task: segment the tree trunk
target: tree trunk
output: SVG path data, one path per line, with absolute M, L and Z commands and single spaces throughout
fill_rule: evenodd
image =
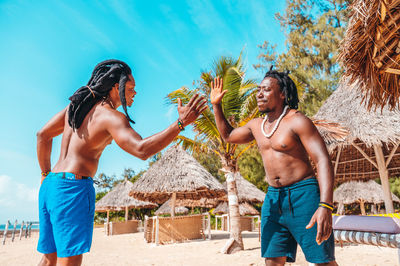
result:
M 242 237 L 241 232 L 240 215 L 239 210 L 239 204 L 237 188 L 236 181 L 236 176 L 238 173 L 234 171 L 229 171 L 225 174 L 226 180 L 228 193 L 229 213 L 229 219 L 230 229 L 229 227 L 230 234 L 230 238 L 221 251 L 222 253 L 227 254 L 231 254 L 244 249 Z

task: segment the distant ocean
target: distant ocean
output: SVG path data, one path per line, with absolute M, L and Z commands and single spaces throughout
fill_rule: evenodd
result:
M 39 223 L 37 222 L 33 222 L 32 225 L 31 229 L 34 230 L 38 230 L 39 228 Z M 0 231 L 4 231 L 6 226 L 5 224 L 0 224 Z M 13 222 L 9 227 L 8 230 L 13 230 L 14 226 Z M 20 230 L 21 224 L 17 224 L 16 229 L 16 230 Z M 26 228 L 26 224 L 24 224 L 24 229 L 23 227 L 24 231 Z

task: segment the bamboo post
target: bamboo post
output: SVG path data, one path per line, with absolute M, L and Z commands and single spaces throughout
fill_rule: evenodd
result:
M 106 225 L 106 234 L 108 237 L 109 234 L 109 230 L 110 232 L 109 227 L 109 210 L 107 210 L 107 214 Z
M 31 237 L 32 221 L 31 223 L 30 221 L 28 231 L 28 236 Z
M 20 241 L 21 239 L 23 231 L 24 223 L 24 222 L 23 220 L 20 228 L 19 239 Z
M 6 226 L 4 231 L 3 240 L 3 244 L 4 246 L 6 240 L 9 224 L 11 222 L 7 221 Z
M 384 197 L 385 207 L 386 213 L 394 213 L 394 209 L 393 204 L 389 181 L 388 172 L 383 152 L 381 146 L 377 144 L 374 144 L 374 149 L 376 157 L 378 169 L 382 186 Z
M 175 191 L 172 195 L 170 204 L 171 210 L 171 217 L 174 217 L 175 215 L 175 207 L 176 199 L 176 195 Z

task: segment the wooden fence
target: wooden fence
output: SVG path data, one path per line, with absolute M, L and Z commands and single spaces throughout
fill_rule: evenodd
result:
M 16 219 L 13 225 L 9 220 L 8 220 L 3 231 L 0 231 L 0 239 L 2 239 L 2 244 L 5 245 L 7 238 L 11 238 L 11 242 L 15 242 L 14 241 L 16 237 L 20 240 L 24 237 L 25 238 L 31 237 L 32 227 L 32 225 L 37 225 L 40 223 L 30 221 L 26 222 L 22 221 L 20 225 Z M 39 229 L 35 230 L 33 231 L 39 231 L 37 230 Z M 19 227 L 19 229 L 16 228 Z

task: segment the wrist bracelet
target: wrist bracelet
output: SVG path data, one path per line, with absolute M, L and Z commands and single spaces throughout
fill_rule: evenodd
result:
M 177 121 L 178 125 L 178 127 L 181 132 L 182 130 L 183 132 L 184 128 L 182 121 L 178 119 L 178 123 Z
M 48 171 L 46 172 L 41 172 L 41 176 L 45 177 L 51 172 Z
M 322 207 L 330 210 L 333 211 L 333 209 L 334 209 L 332 205 L 322 202 L 320 202 L 319 205 L 319 207 Z

